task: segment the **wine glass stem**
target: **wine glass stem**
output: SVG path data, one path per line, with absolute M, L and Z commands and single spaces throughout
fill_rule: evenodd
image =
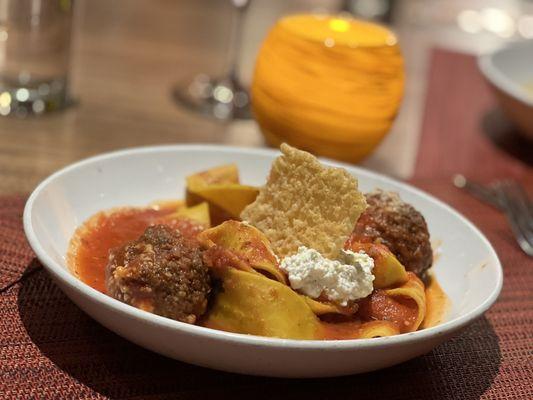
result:
M 232 3 L 236 12 L 234 18 L 231 28 L 226 68 L 225 69 L 225 76 L 230 80 L 234 82 L 238 82 L 238 60 L 241 48 L 242 40 L 242 33 L 246 12 L 251 1 L 252 0 L 232 0 Z

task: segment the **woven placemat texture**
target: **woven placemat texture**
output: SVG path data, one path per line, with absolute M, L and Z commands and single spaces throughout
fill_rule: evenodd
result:
M 487 180 L 486 170 L 463 154 L 463 147 L 469 147 L 471 152 L 478 148 L 491 155 L 491 163 L 500 163 L 507 174 L 533 188 L 533 179 L 530 167 L 503 152 L 474 125 L 454 123 L 454 128 L 444 136 L 439 122 L 458 117 L 450 111 L 461 111 L 434 98 L 447 95 L 451 102 L 462 98 L 464 89 L 490 98 L 490 94 L 479 77 L 471 57 L 439 51 L 435 53 L 428 91 L 428 102 L 416 178 L 413 183 L 455 207 L 478 226 L 494 245 L 504 265 L 505 277 L 503 292 L 495 306 L 461 334 L 426 355 L 389 369 L 350 377 L 309 380 L 287 380 L 242 376 L 196 367 L 162 357 L 130 343 L 104 328 L 80 311 L 55 285 L 36 260 L 23 235 L 21 219 L 24 197 L 0 197 L 0 399 L 83 399 L 106 398 L 156 399 L 239 398 L 247 396 L 254 399 L 290 398 L 315 399 L 357 398 L 362 399 L 533 399 L 532 379 L 533 363 L 533 264 L 518 248 L 503 216 L 496 211 L 452 187 L 449 182 L 451 172 L 459 171 Z M 469 105 L 468 112 L 479 115 L 494 104 L 484 99 Z M 467 88 L 453 84 L 450 73 L 469 75 Z M 438 163 L 433 160 L 440 156 L 439 145 L 449 150 L 453 141 L 462 151 L 451 152 Z M 466 136 L 468 145 L 460 141 Z
M 27 252 L 27 248 L 20 246 L 20 243 L 25 241 L 25 236 L 23 231 L 20 226 L 22 218 L 22 208 L 19 206 L 24 197 L 18 196 L 8 197 L 3 199 L 0 209 L 0 219 L 1 223 L 0 228 L 0 290 L 3 290 L 20 279 L 26 270 L 34 255 Z
M 469 55 L 441 50 L 435 50 L 432 54 L 426 99 L 426 105 L 422 127 L 422 134 L 415 171 L 415 178 L 435 179 L 439 177 L 447 178 L 459 172 L 482 181 L 512 177 L 518 179 L 530 176 L 533 163 L 533 143 L 518 134 L 503 116 L 491 91 L 478 69 L 476 59 Z

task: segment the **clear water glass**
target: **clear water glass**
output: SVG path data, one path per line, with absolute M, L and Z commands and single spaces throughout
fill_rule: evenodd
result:
M 14 115 L 20 117 L 43 114 L 48 112 L 65 108 L 68 103 L 68 77 L 73 0 L 0 0 L 0 116 Z

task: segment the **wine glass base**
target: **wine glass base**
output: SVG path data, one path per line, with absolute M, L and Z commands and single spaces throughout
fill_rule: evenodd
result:
M 246 89 L 239 84 L 236 79 L 228 78 L 224 78 L 220 79 L 212 78 L 204 74 L 200 74 L 184 84 L 177 85 L 172 92 L 174 100 L 180 105 L 189 110 L 202 115 L 222 120 L 251 119 L 250 102 L 249 94 Z

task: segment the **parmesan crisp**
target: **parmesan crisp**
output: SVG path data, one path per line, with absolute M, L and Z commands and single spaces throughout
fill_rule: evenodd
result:
M 292 147 L 283 143 L 280 148 L 282 153 L 273 163 L 266 185 L 262 187 L 256 200 L 245 208 L 241 214 L 241 218 L 261 230 L 271 242 L 274 251 L 280 258 L 296 253 L 301 245 L 313 249 L 328 258 L 336 260 L 346 240 L 351 233 L 357 220 L 366 207 L 366 202 L 363 194 L 359 192 L 357 179 L 343 169 L 324 166 L 311 154 Z

